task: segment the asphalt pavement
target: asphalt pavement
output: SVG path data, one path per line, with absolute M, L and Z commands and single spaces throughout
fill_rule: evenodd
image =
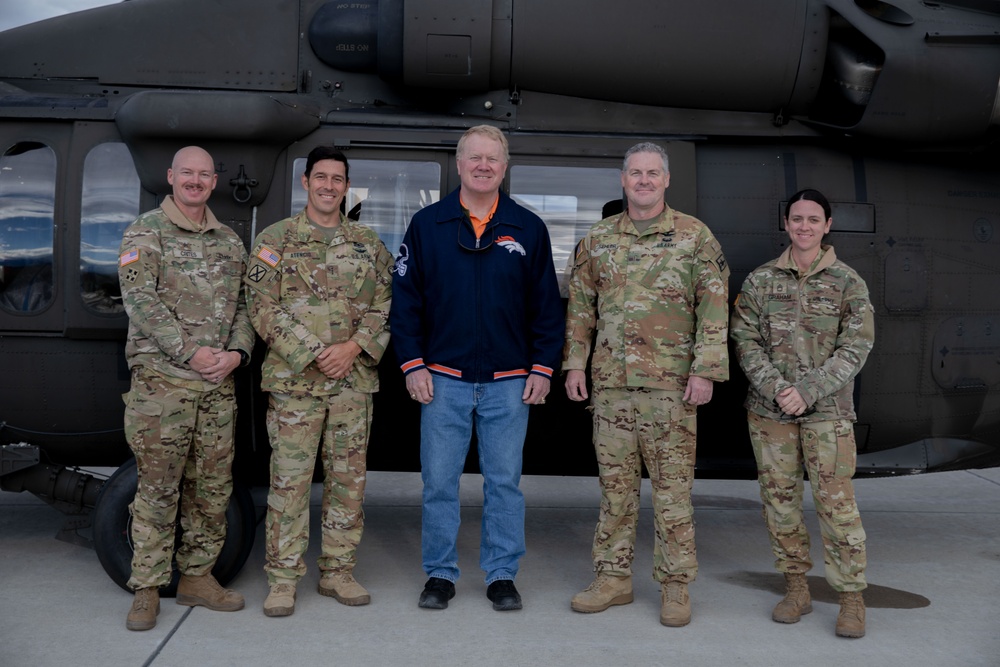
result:
M 418 473 L 370 473 L 366 503 L 366 529 L 355 574 L 372 593 L 371 605 L 349 608 L 317 593 L 319 487 L 314 485 L 308 574 L 300 584 L 295 614 L 285 618 L 265 618 L 261 607 L 268 590 L 263 570 L 262 522 L 250 561 L 231 585 L 246 596 L 247 608 L 234 614 L 185 607 L 165 598 L 154 630 L 132 633 L 123 626 L 132 597 L 106 577 L 93 550 L 53 539 L 64 516 L 29 494 L 0 493 L 0 667 L 94 666 L 365 665 L 644 666 L 920 666 L 998 667 L 1000 653 L 1000 468 L 855 481 L 868 542 L 867 637 L 855 640 L 835 637 L 836 597 L 822 578 L 822 552 L 815 515 L 808 515 L 816 566 L 809 575 L 815 610 L 793 626 L 773 623 L 769 616 L 783 589 L 783 579 L 774 571 L 755 481 L 696 480 L 694 492 L 700 574 L 690 588 L 694 618 L 687 628 L 668 628 L 659 624 L 659 588 L 652 578 L 652 522 L 648 482 L 644 483 L 634 571 L 635 602 L 594 615 L 570 611 L 569 599 L 591 581 L 590 548 L 600 495 L 595 478 L 525 477 L 528 551 L 516 582 L 525 602 L 523 611 L 495 613 L 487 599 L 478 560 L 481 477 L 462 478 L 463 518 L 459 547 L 462 576 L 447 611 L 420 610 L 416 603 L 425 578 L 420 566 L 420 482 Z M 261 488 L 254 495 L 259 516 L 263 512 L 265 493 Z

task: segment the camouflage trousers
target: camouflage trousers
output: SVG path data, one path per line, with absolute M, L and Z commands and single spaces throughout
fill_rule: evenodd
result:
M 594 414 L 594 440 L 599 468 L 602 499 L 592 552 L 595 570 L 626 576 L 631 573 L 639 505 L 639 493 L 642 463 L 646 465 L 651 482 L 655 533 L 653 578 L 659 582 L 672 581 L 692 582 L 696 577 L 697 567 L 691 495 L 694 476 L 696 441 L 696 408 L 682 401 L 683 392 L 636 388 L 612 389 L 594 387 L 592 403 Z
M 835 590 L 842 592 L 861 591 L 867 586 L 864 574 L 866 563 L 865 535 L 855 499 L 852 481 L 856 462 L 856 448 L 852 424 L 847 420 L 784 424 L 749 412 L 749 429 L 757 464 L 764 519 L 768 528 L 777 571 L 788 573 L 804 573 L 811 570 L 810 541 L 803 517 L 803 464 L 808 475 L 821 530 L 823 544 L 826 579 Z
M 131 507 L 132 520 L 131 535 L 134 551 L 129 587 L 133 589 L 163 586 L 169 583 L 172 573 L 178 504 L 180 508 L 181 541 L 176 553 L 177 566 L 182 573 L 198 576 L 210 572 L 222 548 L 226 534 L 226 511 L 232 490 L 232 469 L 236 408 L 233 380 L 231 376 L 210 392 L 201 392 L 176 386 L 155 372 L 140 366 L 133 369 L 130 391 L 123 396 L 126 403 L 124 422 L 125 434 L 137 461 L 138 489 Z
M 315 396 L 270 393 L 267 425 L 272 451 L 270 464 L 271 479 L 265 525 L 266 537 L 266 555 L 265 570 L 270 584 L 295 582 L 307 572 L 304 557 L 309 542 L 309 509 L 310 491 L 317 455 L 321 457 L 324 474 L 321 519 L 321 553 L 318 563 L 321 572 L 351 572 L 356 561 L 356 550 L 362 536 L 364 520 L 362 507 L 366 478 L 366 454 L 372 414 L 372 395 L 345 388 L 338 395 Z

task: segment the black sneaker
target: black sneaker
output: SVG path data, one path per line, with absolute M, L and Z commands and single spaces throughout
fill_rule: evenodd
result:
M 442 578 L 432 577 L 425 583 L 424 589 L 419 597 L 418 606 L 422 608 L 433 609 L 446 609 L 448 606 L 448 601 L 455 596 L 455 586 L 453 582 Z
M 504 580 L 500 579 L 488 585 L 487 592 L 487 596 L 489 600 L 493 602 L 493 609 L 499 611 L 518 610 L 522 609 L 522 600 L 512 580 Z

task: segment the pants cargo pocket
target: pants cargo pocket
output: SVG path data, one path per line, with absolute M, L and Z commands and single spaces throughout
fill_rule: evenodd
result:
M 848 479 L 853 477 L 856 467 L 856 445 L 852 423 L 846 420 L 837 420 L 835 424 L 836 443 L 837 451 L 836 457 L 835 476 L 841 479 Z

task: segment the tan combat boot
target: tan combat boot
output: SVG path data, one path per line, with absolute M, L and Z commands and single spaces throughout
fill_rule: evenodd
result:
M 350 572 L 324 573 L 319 583 L 318 592 L 322 595 L 335 598 L 340 603 L 350 606 L 358 606 L 370 604 L 370 594 L 353 576 Z
M 152 629 L 156 623 L 156 617 L 160 611 L 159 592 L 157 588 L 144 588 L 136 590 L 131 608 L 127 616 L 126 625 L 127 629 L 135 631 L 142 631 Z
M 263 605 L 263 610 L 265 615 L 271 617 L 290 616 L 294 611 L 296 592 L 295 584 L 286 583 L 270 584 L 269 594 Z
M 196 576 L 182 574 L 178 584 L 176 600 L 177 604 L 188 606 L 202 606 L 215 611 L 235 611 L 243 609 L 245 602 L 243 596 L 235 591 L 223 588 L 211 574 Z
M 679 627 L 687 625 L 691 619 L 691 607 L 686 583 L 677 581 L 668 581 L 662 585 L 661 594 L 662 601 L 660 619 L 661 624 L 672 627 Z
M 630 576 L 614 576 L 600 571 L 593 582 L 583 591 L 574 596 L 571 601 L 571 609 L 578 612 L 587 613 L 601 612 L 614 605 L 623 605 L 633 602 L 633 590 Z
M 851 638 L 860 638 L 865 636 L 865 606 L 861 592 L 840 592 L 840 608 L 836 624 L 836 635 Z
M 775 607 L 772 614 L 772 619 L 779 623 L 795 623 L 799 621 L 801 616 L 812 612 L 811 599 L 806 574 L 796 573 L 785 573 L 786 589 L 785 597 Z

